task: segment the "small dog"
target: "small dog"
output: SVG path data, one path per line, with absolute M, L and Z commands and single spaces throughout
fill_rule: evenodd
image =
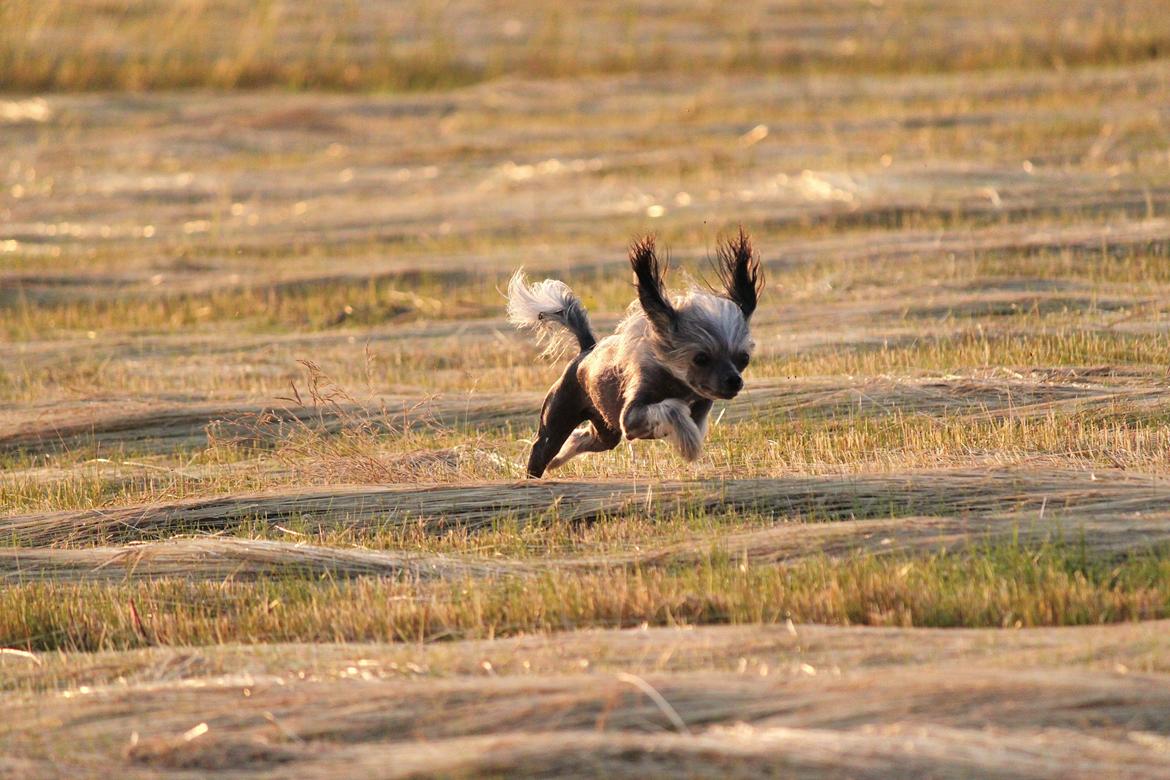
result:
M 652 235 L 633 242 L 629 254 L 638 296 L 613 334 L 598 342 L 582 302 L 564 282 L 551 279 L 529 285 L 521 269 L 512 277 L 508 289 L 508 316 L 511 324 L 537 332 L 538 340 L 547 344 L 545 355 L 556 355 L 575 342 L 579 352 L 547 394 L 527 467 L 529 477 L 540 477 L 580 454 L 612 450 L 623 439 L 669 439 L 688 462 L 700 457 L 713 400 L 734 398 L 743 387 L 742 373 L 748 365 L 754 345 L 748 325 L 764 287 L 764 277 L 748 236 L 741 228 L 736 236 L 719 244 L 715 266 L 724 291 L 709 292 L 693 288 L 683 295 L 668 296 L 664 286 L 665 265 L 658 260 Z

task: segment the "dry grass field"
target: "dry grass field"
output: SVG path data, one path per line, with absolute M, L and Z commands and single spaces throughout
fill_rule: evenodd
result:
M 1170 14 L 1155 0 L 994 4 L 903 0 L 613 3 L 246 3 L 241 0 L 10 0 L 0 9 L 0 777 L 342 777 L 511 776 L 1170 777 Z M 753 325 L 759 346 L 741 398 L 716 406 L 706 455 L 690 464 L 654 441 L 575 461 L 544 482 L 521 479 L 542 396 L 560 369 L 505 323 L 501 290 L 514 267 L 567 280 L 608 330 L 632 296 L 625 244 L 649 229 L 671 250 L 676 281 L 701 275 L 718 235 L 740 223 L 753 231 L 770 283 Z

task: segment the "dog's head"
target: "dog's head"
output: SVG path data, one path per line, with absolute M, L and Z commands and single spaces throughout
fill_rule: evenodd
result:
M 647 318 L 652 347 L 660 363 L 700 395 L 712 399 L 731 399 L 743 388 L 742 373 L 749 363 L 754 345 L 748 326 L 763 289 L 764 281 L 758 258 L 753 251 L 749 237 L 741 228 L 737 235 L 719 243 L 715 265 L 723 289 L 715 292 L 692 290 L 684 295 L 668 299 L 664 285 L 665 265 L 657 258 L 653 236 L 632 243 L 629 259 L 634 272 L 640 305 Z

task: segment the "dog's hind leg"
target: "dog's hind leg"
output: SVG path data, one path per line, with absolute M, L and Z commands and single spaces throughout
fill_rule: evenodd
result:
M 574 430 L 559 452 L 547 466 L 548 470 L 557 469 L 576 456 L 587 453 L 608 451 L 617 446 L 621 439 L 621 431 L 615 431 L 603 426 L 599 428 L 596 423 L 592 423 L 587 427 L 581 427 Z
M 552 388 L 545 400 L 542 411 L 539 430 L 531 451 L 527 467 L 527 474 L 531 477 L 541 477 L 565 444 L 576 427 L 589 418 L 590 404 L 577 379 L 574 363 Z

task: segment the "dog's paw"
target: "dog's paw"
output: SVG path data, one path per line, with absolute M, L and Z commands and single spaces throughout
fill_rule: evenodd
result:
M 700 457 L 702 450 L 702 434 L 690 415 L 690 407 L 684 402 L 677 399 L 669 399 L 652 406 L 655 438 L 665 438 L 671 441 L 685 460 L 692 461 Z
M 676 428 L 672 440 L 676 446 L 681 457 L 688 462 L 692 462 L 698 459 L 702 455 L 703 443 L 702 433 L 691 419 L 687 416 L 685 423 Z
M 689 405 L 678 399 L 668 399 L 657 403 L 635 408 L 632 413 L 625 415 L 623 421 L 623 432 L 628 439 L 666 439 L 674 444 L 683 458 L 691 462 L 700 457 L 702 452 L 703 433 L 692 418 Z
M 686 405 L 676 399 L 669 399 L 646 407 L 650 434 L 648 438 L 657 439 L 672 439 L 679 424 L 688 411 Z

